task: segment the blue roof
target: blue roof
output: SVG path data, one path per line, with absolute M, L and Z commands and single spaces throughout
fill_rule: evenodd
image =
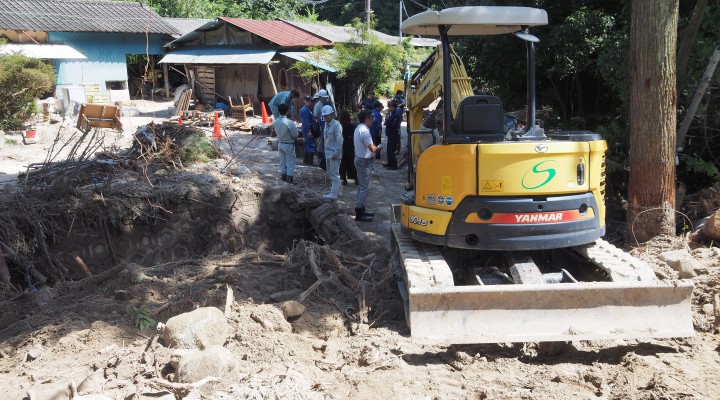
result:
M 281 52 L 280 54 L 287 57 L 300 61 L 305 62 L 313 66 L 333 73 L 337 72 L 337 70 L 318 58 L 312 53 L 308 52 Z

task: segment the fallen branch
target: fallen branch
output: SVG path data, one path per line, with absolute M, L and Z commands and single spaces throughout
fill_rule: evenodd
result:
M 10 275 L 8 267 L 6 261 L 4 252 L 0 248 L 0 280 L 5 283 L 10 284 Z
M 4 243 L 0 241 L 0 250 L 2 250 L 5 256 L 6 260 L 11 262 L 16 267 L 21 269 L 30 273 L 37 283 L 42 284 L 46 283 L 48 279 L 41 273 L 35 269 L 31 263 L 27 262 L 20 256 L 11 248 Z
M 333 251 L 326 247 L 323 248 L 328 257 L 336 267 L 343 278 L 355 291 L 358 291 L 360 287 L 358 280 L 354 277 L 346 267 L 344 267 L 338 258 Z
M 308 260 L 310 264 L 312 270 L 316 277 L 319 281 L 323 281 L 326 279 L 323 274 L 322 271 L 317 263 L 314 248 L 310 247 L 309 249 L 308 247 Z
M 115 276 L 127 268 L 123 265 L 119 265 L 106 270 L 99 274 L 86 278 L 81 281 L 85 286 L 92 285 L 96 286 Z
M 81 258 L 80 256 L 75 256 L 74 258 L 76 262 L 80 267 L 85 275 L 88 277 L 94 276 L 88 267 Z
M 297 303 L 301 303 L 306 300 L 309 295 L 313 293 L 323 282 L 324 281 L 318 280 L 317 281 L 313 283 L 310 287 L 300 294 L 296 299 Z

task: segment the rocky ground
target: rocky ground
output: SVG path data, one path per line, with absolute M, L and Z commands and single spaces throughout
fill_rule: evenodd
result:
M 720 289 L 720 251 L 714 247 L 689 245 L 683 238 L 660 238 L 634 251 L 635 255 L 651 263 L 662 278 L 690 277 L 694 278 L 693 313 L 696 337 L 686 339 L 542 344 L 533 343 L 450 346 L 420 346 L 410 342 L 402 306 L 388 262 L 390 206 L 402 194 L 406 170 L 388 171 L 377 165 L 370 202 L 376 214 L 374 223 L 358 225 L 368 237 L 349 241 L 299 241 L 284 255 L 240 247 L 222 254 L 145 266 L 125 263 L 80 281 L 62 282 L 36 292 L 19 295 L 6 294 L 0 304 L 0 397 L 10 399 L 114 399 L 378 399 L 655 399 L 720 399 L 717 371 L 720 366 L 720 343 L 715 324 L 714 297 Z M 274 155 L 265 138 L 235 132 L 220 145 L 239 160 L 219 182 L 228 186 L 249 184 L 280 188 Z M 307 199 L 319 195 L 329 188 L 320 169 L 301 165 L 294 190 Z M 42 160 L 42 145 L 7 146 L 0 152 L 1 162 L 34 162 L 33 156 Z M 333 215 L 349 215 L 354 207 L 355 187 L 351 182 L 332 210 Z M 145 322 L 161 321 L 160 329 L 137 329 Z M 348 269 L 350 276 L 338 274 L 335 258 Z M 221 170 L 225 163 L 219 162 L 206 168 Z M 365 292 L 364 303 L 356 294 Z

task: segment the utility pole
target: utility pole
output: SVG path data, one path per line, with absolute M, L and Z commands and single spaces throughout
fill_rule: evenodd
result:
M 372 12 L 371 5 L 371 0 L 366 0 L 366 20 L 368 32 L 371 28 L 371 16 Z
M 402 44 L 402 32 L 401 27 L 402 21 L 403 1 L 404 0 L 400 0 L 399 3 L 399 24 L 398 28 L 399 32 L 399 44 Z

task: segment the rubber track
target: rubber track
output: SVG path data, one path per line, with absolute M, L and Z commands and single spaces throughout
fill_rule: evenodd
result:
M 449 266 L 436 246 L 415 241 L 407 234 L 402 229 L 401 224 L 392 224 L 393 244 L 397 248 L 401 262 L 404 267 L 405 281 L 408 286 L 408 291 L 414 288 L 433 287 L 450 287 L 454 286 L 453 276 Z
M 617 282 L 628 281 L 650 281 L 657 280 L 655 273 L 649 265 L 643 261 L 633 256 L 602 239 L 598 239 L 593 243 L 587 245 L 574 247 L 574 250 L 579 254 L 608 273 L 613 281 Z

